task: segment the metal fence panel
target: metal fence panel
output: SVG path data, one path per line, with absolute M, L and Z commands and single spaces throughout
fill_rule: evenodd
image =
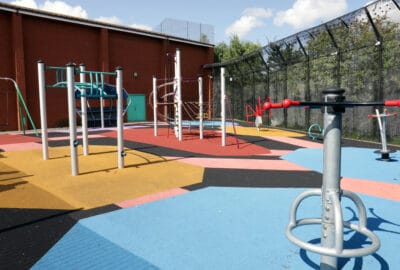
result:
M 219 94 L 219 67 L 224 66 L 227 70 L 227 92 L 232 104 L 235 119 L 245 120 L 245 105 L 249 104 L 254 107 L 259 96 L 263 100 L 269 96 L 272 102 L 279 102 L 286 98 L 310 101 L 320 100 L 324 89 L 332 86 L 344 88 L 346 99 L 353 101 L 378 101 L 400 98 L 400 10 L 399 1 L 379 0 L 338 18 L 267 45 L 254 52 L 223 63 L 217 63 L 205 66 L 214 70 L 214 104 Z M 378 138 L 377 122 L 367 117 L 375 112 L 375 108 L 359 108 L 347 109 L 343 119 L 344 134 L 358 138 Z M 306 131 L 311 124 L 318 123 L 322 125 L 322 115 L 319 110 L 306 110 L 301 108 L 285 110 L 275 110 L 270 125 L 291 128 Z M 389 139 L 400 138 L 399 118 L 390 118 L 387 122 L 387 132 Z M 399 108 L 391 108 L 390 111 L 399 112 Z M 213 114 L 219 116 L 219 111 Z M 219 106 L 213 107 L 218 111 Z

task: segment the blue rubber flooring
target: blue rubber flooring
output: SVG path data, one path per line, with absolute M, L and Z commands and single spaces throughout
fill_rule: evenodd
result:
M 379 181 L 393 183 L 400 183 L 400 151 L 390 154 L 392 161 L 383 161 L 377 160 L 381 155 L 374 153 L 375 149 L 351 147 L 342 147 L 341 164 L 341 175 L 347 177 Z M 318 172 L 323 172 L 323 149 L 302 148 L 281 157 L 284 159 Z
M 319 269 L 319 256 L 301 249 L 287 240 L 284 233 L 288 220 L 290 206 L 294 198 L 305 189 L 214 187 L 209 187 L 182 195 L 80 220 L 52 249 L 34 265 L 32 269 L 203 269 Z M 398 245 L 400 241 L 400 203 L 361 195 L 368 212 L 368 227 L 376 233 L 381 241 L 381 248 L 374 254 L 360 258 L 340 259 L 339 266 L 343 269 L 396 269 L 400 264 L 398 253 Z M 298 218 L 320 217 L 320 200 L 315 196 L 304 201 L 299 208 Z M 315 225 L 301 227 L 295 230 L 295 234 L 304 241 L 319 242 L 320 227 Z M 348 231 L 345 235 L 345 247 L 360 247 L 368 244 L 369 240 L 358 234 Z M 350 201 L 344 198 L 342 203 L 344 219 L 356 222 L 357 216 L 356 209 Z

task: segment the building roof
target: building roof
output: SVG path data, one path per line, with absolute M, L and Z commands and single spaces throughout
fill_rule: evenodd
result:
M 159 39 L 164 39 L 178 42 L 200 46 L 209 47 L 213 47 L 213 45 L 211 44 L 201 42 L 187 39 L 158 32 L 135 28 L 128 26 L 109 23 L 99 21 L 95 20 L 76 17 L 35 9 L 28 8 L 10 4 L 6 3 L 0 2 L 0 10 L 12 12 L 25 15 L 43 18 L 82 25 L 90 27 L 104 28 L 110 30 L 128 33 Z

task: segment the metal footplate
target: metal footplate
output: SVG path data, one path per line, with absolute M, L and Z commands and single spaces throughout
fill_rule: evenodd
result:
M 313 196 L 322 196 L 322 189 L 314 189 L 306 191 L 301 194 L 293 201 L 290 212 L 290 220 L 285 232 L 288 239 L 298 246 L 306 250 L 317 253 L 321 255 L 336 257 L 356 257 L 365 256 L 373 253 L 379 249 L 380 245 L 380 240 L 373 232 L 366 228 L 366 210 L 360 198 L 354 193 L 349 191 L 343 190 L 341 196 L 345 197 L 353 201 L 358 210 L 359 216 L 359 223 L 355 224 L 343 221 L 342 211 L 339 197 L 336 192 L 331 192 L 327 194 L 327 200 L 332 202 L 332 209 L 328 209 L 333 211 L 334 220 L 332 222 L 328 216 L 324 216 L 321 218 L 309 218 L 297 220 L 297 210 L 302 201 L 307 198 Z M 305 225 L 316 224 L 321 224 L 324 232 L 325 223 L 333 223 L 334 223 L 335 232 L 334 233 L 334 247 L 325 247 L 312 244 L 303 241 L 299 239 L 293 234 L 293 230 L 297 227 Z M 352 249 L 343 249 L 343 228 L 345 227 L 362 234 L 370 239 L 372 243 L 367 247 Z M 322 237 L 327 237 L 323 232 Z

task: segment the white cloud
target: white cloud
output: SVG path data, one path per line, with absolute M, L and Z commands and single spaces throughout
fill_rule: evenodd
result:
M 84 18 L 88 18 L 88 13 L 80 6 L 71 6 L 64 2 L 60 1 L 51 1 L 47 0 L 42 4 L 37 4 L 35 0 L 17 0 L 10 3 L 12 4 L 29 8 L 38 9 L 55 13 L 63 14 L 71 16 Z
M 95 20 L 104 22 L 114 24 L 122 24 L 122 22 L 118 17 L 114 16 L 109 17 L 105 16 L 102 16 L 96 19 Z
M 103 16 L 96 19 L 94 20 L 101 21 L 107 23 L 120 25 L 124 25 L 123 24 L 122 20 L 115 16 L 108 17 L 104 16 Z M 139 24 L 131 24 L 127 26 L 134 28 L 150 31 L 152 30 L 152 27 L 148 26 L 149 25 Z
M 130 24 L 132 25 L 128 25 L 133 28 L 145 30 L 150 31 L 154 30 L 153 29 L 152 27 L 147 25 L 141 24 Z
M 94 20 L 101 21 L 107 23 L 119 25 L 123 25 L 123 24 L 122 20 L 115 16 L 107 17 L 108 16 L 103 16 L 96 19 Z M 152 27 L 142 24 L 131 24 L 127 26 L 134 28 L 150 31 L 152 30 Z
M 34 0 L 17 0 L 10 3 L 12 4 L 29 8 L 43 10 L 55 13 L 63 14 L 76 17 L 84 18 L 88 18 L 88 12 L 80 6 L 71 6 L 66 3 L 62 1 L 54 1 L 46 0 L 43 4 L 39 4 Z M 122 25 L 123 23 L 121 19 L 115 16 L 102 16 L 95 19 L 95 20 L 113 24 Z M 131 24 L 130 27 L 151 31 L 152 27 L 142 24 Z
M 297 0 L 290 9 L 283 11 L 278 11 L 274 19 L 274 24 L 281 26 L 285 24 L 292 26 L 296 29 L 308 27 L 312 26 L 316 23 L 318 23 L 329 20 L 344 14 L 347 8 L 347 0 Z
M 249 16 L 242 16 L 242 17 L 229 26 L 226 30 L 225 33 L 227 36 L 231 36 L 235 34 L 239 36 L 240 38 L 244 36 L 252 30 L 253 28 L 258 27 L 263 25 L 263 22 L 255 17 Z
M 263 8 L 247 8 L 242 12 L 242 16 L 228 27 L 225 31 L 225 36 L 231 36 L 235 34 L 241 38 L 245 36 L 254 28 L 259 27 L 264 25 L 264 19 L 272 17 L 272 10 Z
M 35 1 L 36 0 L 16 0 L 18 1 L 14 1 L 9 4 L 11 4 L 25 7 L 35 9 L 39 8 L 38 7 L 38 6 Z
M 88 18 L 88 13 L 80 6 L 71 6 L 61 1 L 46 1 L 41 7 L 40 5 L 40 9 L 56 13 L 59 13 L 71 16 L 84 18 Z
M 247 8 L 243 11 L 243 15 L 256 17 L 259 18 L 268 18 L 272 16 L 273 14 L 272 10 L 271 9 L 259 8 Z

